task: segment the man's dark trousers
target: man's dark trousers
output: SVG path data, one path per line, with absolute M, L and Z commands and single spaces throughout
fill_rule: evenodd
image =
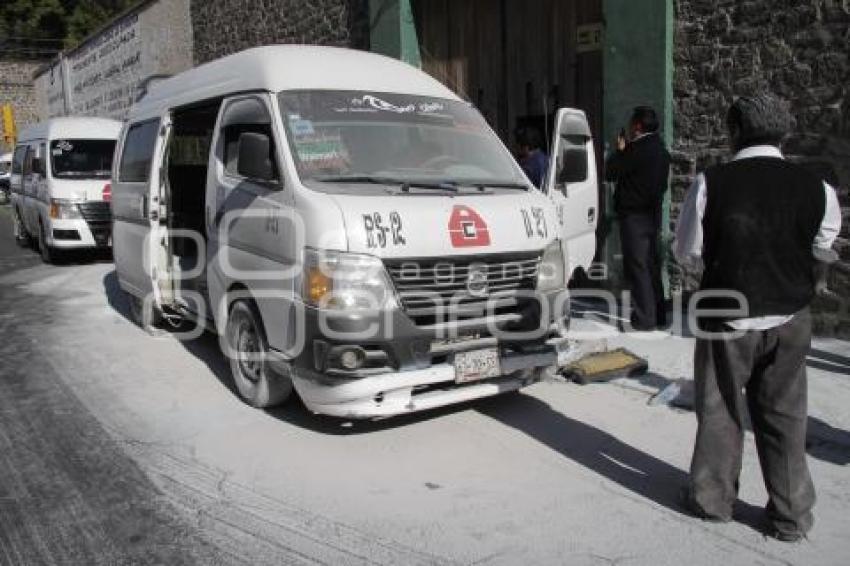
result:
M 767 515 L 772 527 L 781 533 L 804 534 L 812 528 L 815 492 L 806 461 L 807 393 L 806 359 L 811 337 L 811 315 L 807 308 L 779 327 L 761 331 L 746 331 L 742 336 L 719 339 L 698 339 L 695 352 L 695 387 L 698 430 L 691 468 L 691 495 L 702 511 L 715 518 L 729 519 L 737 496 L 746 413 L 749 411 L 763 475 L 769 498 Z
M 631 292 L 631 324 L 637 330 L 653 329 L 665 323 L 663 290 L 661 276 L 661 263 L 658 251 L 658 237 L 660 228 L 659 213 L 626 213 L 619 216 L 621 242 L 624 266 L 624 274 Z

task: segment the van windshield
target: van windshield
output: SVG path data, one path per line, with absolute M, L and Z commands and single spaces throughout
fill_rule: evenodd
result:
M 51 165 L 52 173 L 55 178 L 80 179 L 105 179 L 110 177 L 114 150 L 116 144 L 115 140 L 85 139 L 65 139 L 52 141 L 50 147 Z
M 510 155 L 477 111 L 463 102 L 419 96 L 355 91 L 287 91 L 280 94 L 281 113 L 301 181 L 344 182 L 348 179 L 357 182 L 373 181 L 379 183 L 425 183 L 526 186 L 526 182 Z

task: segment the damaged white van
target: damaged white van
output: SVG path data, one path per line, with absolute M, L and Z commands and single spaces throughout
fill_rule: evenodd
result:
M 113 154 L 123 123 L 108 119 L 84 117 L 65 117 L 51 119 L 27 128 L 20 135 L 14 153 L 11 178 L 12 204 L 15 223 L 15 235 L 19 242 L 37 246 L 45 262 L 50 263 L 64 250 L 91 248 L 108 248 L 111 243 L 110 182 Z
M 417 411 L 514 390 L 534 382 L 557 362 L 560 333 L 569 315 L 566 284 L 572 270 L 589 265 L 594 254 L 598 195 L 593 145 L 584 113 L 566 109 L 559 111 L 554 162 L 544 193 L 534 188 L 480 113 L 427 74 L 391 58 L 353 50 L 298 46 L 272 46 L 252 49 L 201 66 L 156 84 L 132 109 L 119 142 L 113 174 L 114 254 L 119 281 L 137 318 L 149 322 L 159 317 L 189 319 L 219 334 L 239 392 L 252 406 L 265 407 L 280 403 L 295 390 L 308 408 L 317 413 L 355 418 L 376 418 Z

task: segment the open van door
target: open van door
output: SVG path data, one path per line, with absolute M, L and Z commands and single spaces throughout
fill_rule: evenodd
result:
M 167 248 L 168 243 L 164 192 L 167 188 L 164 161 L 171 129 L 170 117 L 166 115 L 160 120 L 156 119 L 130 124 L 121 142 L 120 157 L 112 176 L 111 203 L 113 214 L 113 253 L 121 287 L 129 294 L 134 317 L 142 324 L 153 322 L 152 315 L 161 312 L 163 304 L 170 303 L 173 295 Z
M 577 268 L 589 269 L 596 251 L 596 228 L 598 220 L 598 183 L 595 154 L 592 136 L 585 113 L 578 109 L 560 108 L 556 117 L 550 165 L 544 185 L 544 190 L 556 205 L 560 234 L 563 242 L 567 268 L 567 279 L 571 278 Z

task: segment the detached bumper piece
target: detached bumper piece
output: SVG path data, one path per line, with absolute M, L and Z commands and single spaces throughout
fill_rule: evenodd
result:
M 614 378 L 641 375 L 648 371 L 648 362 L 623 347 L 612 351 L 592 354 L 568 365 L 563 370 L 564 375 L 577 383 L 584 385 L 595 382 L 607 381 Z

